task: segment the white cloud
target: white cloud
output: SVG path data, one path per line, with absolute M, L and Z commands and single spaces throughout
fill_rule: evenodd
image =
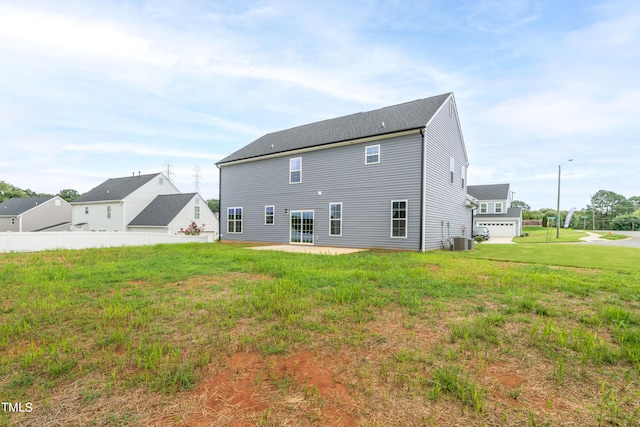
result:
M 4 37 L 19 43 L 31 44 L 57 50 L 64 53 L 79 54 L 115 59 L 139 60 L 159 64 L 172 63 L 167 56 L 158 56 L 153 54 L 150 42 L 140 37 L 128 33 L 115 25 L 95 19 L 85 20 L 57 14 L 28 9 L 19 9 L 4 5 L 0 5 L 0 36 Z
M 88 144 L 68 144 L 63 146 L 62 149 L 68 151 L 77 151 L 93 153 L 107 153 L 111 154 L 124 153 L 167 158 L 191 158 L 217 161 L 227 156 L 222 154 L 202 152 L 196 152 L 186 149 L 182 150 L 161 148 L 156 146 L 149 145 L 118 143 L 90 143 Z

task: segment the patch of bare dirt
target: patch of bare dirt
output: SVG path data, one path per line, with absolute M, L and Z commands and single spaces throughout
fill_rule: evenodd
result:
M 183 401 L 150 421 L 150 425 L 194 427 L 213 425 L 235 427 L 254 426 L 258 420 L 291 420 L 293 425 L 304 425 L 317 423 L 321 425 L 342 426 L 358 425 L 358 420 L 353 413 L 356 404 L 347 387 L 337 377 L 331 366 L 336 363 L 349 364 L 348 359 L 329 360 L 304 349 L 285 357 L 265 357 L 255 353 L 236 353 L 227 358 L 224 368 L 211 372 L 194 391 L 184 397 Z

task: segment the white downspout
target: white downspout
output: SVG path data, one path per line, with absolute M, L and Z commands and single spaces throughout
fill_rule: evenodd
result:
M 425 253 L 426 249 L 426 189 L 426 162 L 427 158 L 426 153 L 426 127 L 420 130 L 422 137 L 422 167 L 421 178 L 422 180 L 420 188 L 421 188 L 421 201 L 420 240 L 421 238 L 420 247 L 420 251 Z

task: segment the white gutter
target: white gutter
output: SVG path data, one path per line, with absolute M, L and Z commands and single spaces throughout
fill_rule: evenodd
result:
M 426 249 L 426 190 L 426 165 L 427 161 L 426 148 L 426 127 L 421 130 L 422 140 L 422 164 L 421 181 L 422 181 L 420 186 L 421 190 L 421 210 L 420 233 L 420 251 L 425 253 Z

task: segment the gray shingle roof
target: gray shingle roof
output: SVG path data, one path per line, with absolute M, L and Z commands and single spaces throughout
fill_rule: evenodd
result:
M 485 200 L 508 200 L 509 193 L 508 195 L 510 184 L 495 184 L 493 185 L 467 185 L 467 193 L 480 201 Z
M 188 193 L 185 194 L 159 195 L 127 225 L 131 226 L 168 226 L 170 223 L 197 193 Z
M 451 93 L 430 97 L 367 112 L 363 112 L 300 126 L 289 129 L 267 134 L 221 160 L 216 164 L 223 164 L 229 162 L 289 151 L 373 136 L 377 136 L 421 128 L 425 126 L 449 97 Z
M 154 174 L 138 175 L 127 177 L 109 179 L 88 192 L 73 200 L 72 204 L 79 203 L 105 201 L 122 200 L 139 188 L 160 174 L 159 172 Z
M 6 215 L 13 216 L 22 214 L 27 211 L 55 197 L 56 196 L 46 196 L 42 197 L 16 198 L 10 199 L 0 203 L 0 216 L 4 216 Z

